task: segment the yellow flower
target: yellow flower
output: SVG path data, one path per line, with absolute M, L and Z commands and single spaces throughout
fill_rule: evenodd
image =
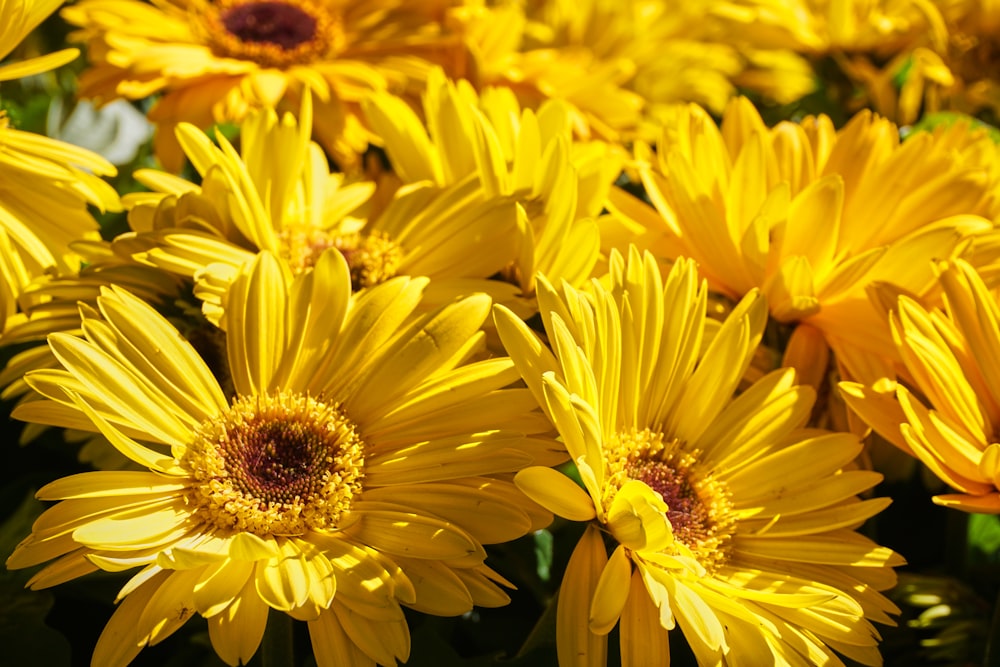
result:
M 935 503 L 969 512 L 1000 513 L 1000 445 L 996 441 L 1000 418 L 1000 308 L 994 295 L 970 265 L 961 259 L 939 265 L 939 277 L 945 296 L 946 310 L 926 308 L 911 297 L 901 296 L 890 318 L 894 340 L 913 381 L 911 387 L 887 381 L 868 388 L 860 383 L 840 383 L 848 405 L 885 438 L 918 459 L 957 493 L 934 496 Z
M 570 558 L 560 592 L 557 622 L 559 665 L 604 665 L 607 633 L 620 621 L 622 665 L 668 665 L 668 631 L 679 626 L 700 664 L 841 664 L 834 651 L 866 665 L 881 664 L 870 619 L 889 624 L 896 608 L 876 591 L 892 586 L 900 557 L 855 532 L 854 528 L 886 506 L 889 499 L 858 500 L 855 495 L 878 483 L 878 473 L 849 469 L 862 446 L 854 435 L 805 428 L 815 395 L 810 387 L 796 386 L 793 369 L 773 371 L 734 399 L 734 394 L 768 318 L 762 297 L 753 289 L 721 324 L 705 318 L 707 292 L 690 260 L 677 260 L 664 281 L 653 257 L 630 248 L 628 260 L 616 252 L 611 256 L 609 288 L 596 281 L 588 294 L 566 286 L 558 292 L 539 277 L 539 302 L 553 353 L 513 314 L 497 306 L 493 314 L 501 337 L 526 382 L 557 427 L 582 480 L 583 489 L 551 468 L 529 467 L 516 475 L 515 483 L 537 502 L 567 519 L 591 522 Z M 612 537 L 615 549 L 608 559 L 601 533 Z
M 183 157 L 174 140 L 173 127 L 182 120 L 204 128 L 219 121 L 239 121 L 254 107 L 273 107 L 286 98 L 296 107 L 303 90 L 308 86 L 321 102 L 320 122 L 315 129 L 326 149 L 345 168 L 353 166 L 370 136 L 357 117 L 357 104 L 369 91 L 404 85 L 411 74 L 420 78 L 429 58 L 448 58 L 450 45 L 434 19 L 435 3 L 354 0 L 333 3 L 320 0 L 162 0 L 150 4 L 137 0 L 86 0 L 64 10 L 63 17 L 81 29 L 74 36 L 85 43 L 94 66 L 81 77 L 81 95 L 106 100 L 122 97 L 134 100 L 163 93 L 148 116 L 160 127 L 156 137 L 157 155 L 172 172 L 179 168 Z
M 860 113 L 838 132 L 826 116 L 807 118 L 800 123 L 782 122 L 769 130 L 746 98 L 732 102 L 719 128 L 701 108 L 690 106 L 672 124 L 665 125 L 655 154 L 646 146 L 637 147 L 638 169 L 653 207 L 621 191 L 613 192 L 610 205 L 616 216 L 606 220 L 603 242 L 620 247 L 626 238 L 638 238 L 661 257 L 687 256 L 697 261 L 711 288 L 734 301 L 756 288 L 766 295 L 771 318 L 791 331 L 783 362 L 799 369 L 803 382 L 818 387 L 824 381 L 830 349 L 843 379 L 869 383 L 894 374 L 898 360 L 883 310 L 869 298 L 869 287 L 882 282 L 911 295 L 925 295 L 936 286 L 930 260 L 958 255 L 972 236 L 992 231 L 992 223 L 977 214 L 986 210 L 987 178 L 980 168 L 966 164 L 948 144 L 938 144 L 930 133 L 918 132 L 901 143 L 895 125 L 868 112 Z
M 80 257 L 69 248 L 73 241 L 98 238 L 98 225 L 87 209 L 89 204 L 103 211 L 120 209 L 118 194 L 100 177 L 116 174 L 114 166 L 99 155 L 72 145 L 11 127 L 9 119 L 0 110 L 0 331 L 8 319 L 19 311 L 18 301 L 29 282 L 37 276 L 72 273 L 80 267 Z M 0 58 L 7 56 L 28 33 L 61 3 L 48 0 L 41 2 L 24 2 L 17 0 L 0 0 Z M 76 51 L 71 49 L 24 61 L 17 61 L 0 67 L 0 82 L 45 71 L 74 59 Z
M 0 60 L 5 59 L 29 33 L 62 4 L 64 0 L 0 0 Z M 76 49 L 64 49 L 38 57 L 17 61 L 0 66 L 0 81 L 8 81 L 48 71 L 72 61 L 80 52 Z
M 1000 114 L 1000 67 L 996 64 L 1000 50 L 1000 6 L 995 2 L 983 2 L 979 0 L 931 0 L 945 18 L 948 36 L 947 48 L 935 53 L 941 61 L 940 67 L 949 72 L 947 77 L 928 78 L 921 90 L 914 90 L 915 99 L 926 102 L 927 110 L 950 109 L 972 114 L 988 112 L 994 125 Z
M 866 106 L 901 124 L 910 124 L 918 118 L 925 86 L 932 87 L 936 84 L 950 84 L 952 76 L 941 55 L 946 47 L 949 29 L 942 13 L 933 0 L 906 1 L 886 0 L 845 0 L 834 2 L 823 0 L 792 0 L 776 3 L 765 0 L 732 0 L 726 13 L 738 25 L 733 32 L 765 54 L 777 49 L 789 49 L 810 59 L 817 71 L 830 71 L 832 65 L 846 75 L 846 83 L 828 75 L 825 81 L 826 95 L 850 112 Z
M 399 262 L 399 249 L 391 244 L 370 243 L 360 248 L 358 231 L 365 224 L 358 211 L 372 195 L 375 185 L 369 182 L 351 182 L 341 173 L 331 173 L 323 150 L 310 140 L 313 114 L 310 96 L 305 97 L 298 118 L 266 109 L 250 112 L 241 125 L 241 144 L 239 152 L 220 134 L 217 147 L 204 132 L 185 122 L 177 128 L 179 141 L 201 178 L 200 185 L 157 170 L 138 170 L 134 176 L 154 192 L 127 195 L 123 200 L 129 211 L 129 222 L 134 231 L 118 236 L 112 245 L 117 253 L 197 282 L 196 295 L 204 301 L 205 312 L 211 321 L 219 323 L 228 286 L 242 266 L 253 260 L 258 251 L 269 251 L 287 260 L 295 274 L 311 269 L 324 250 L 336 246 L 350 258 L 352 278 L 358 287 L 393 277 Z
M 271 609 L 308 622 L 318 665 L 395 663 L 408 657 L 409 635 L 400 603 L 430 614 L 455 615 L 479 605 L 505 605 L 504 580 L 485 565 L 483 544 L 512 540 L 552 520 L 501 477 L 536 461 L 551 464 L 562 458 L 550 440 L 529 435 L 549 428 L 528 389 L 503 389 L 518 378 L 509 358 L 469 362 L 484 346 L 481 324 L 489 313 L 490 299 L 477 294 L 427 314 L 414 317 L 426 280 L 397 278 L 352 298 L 347 263 L 333 251 L 323 254 L 313 271 L 287 284 L 288 267 L 264 252 L 237 277 L 227 312 L 227 366 L 235 393 L 227 398 L 210 369 L 170 323 L 142 301 L 116 286 L 105 290 L 94 308 L 81 306 L 83 337 L 56 333 L 48 339 L 62 369 L 31 372 L 26 381 L 45 398 L 18 406 L 16 416 L 27 421 L 100 431 L 117 450 L 147 470 L 90 472 L 57 480 L 38 491 L 41 499 L 62 501 L 44 513 L 6 564 L 17 569 L 56 559 L 30 579 L 32 588 L 48 587 L 96 570 L 121 571 L 141 567 L 118 594 L 121 602 L 96 645 L 93 664 L 125 665 L 146 645 L 160 642 L 196 613 L 206 617 L 213 646 L 227 664 L 247 663 L 257 649 Z
M 409 185 L 369 227 L 405 246 L 399 270 L 410 274 L 431 276 L 435 285 L 442 278 L 488 278 L 498 273 L 521 289 L 519 294 L 533 303 L 535 271 L 578 285 L 589 277 L 598 259 L 599 233 L 594 217 L 599 213 L 622 163 L 617 149 L 602 142 L 575 142 L 569 107 L 562 101 L 546 101 L 536 110 L 522 109 L 511 89 L 491 87 L 477 94 L 467 81 L 448 81 L 441 70 L 433 71 L 423 98 L 424 121 L 400 98 L 386 93 L 374 94 L 364 108 L 372 126 L 383 139 L 390 162 L 403 183 Z M 477 289 L 489 290 L 506 303 L 514 303 L 510 296 L 497 291 L 496 281 L 490 281 Z M 483 219 L 481 207 L 498 210 L 507 219 Z
M 624 142 L 641 130 L 644 115 L 656 115 L 660 106 L 693 101 L 720 112 L 739 84 L 768 93 L 784 101 L 793 101 L 812 90 L 813 83 L 808 65 L 790 52 L 757 53 L 740 47 L 745 41 L 735 32 L 726 30 L 728 3 L 706 2 L 669 3 L 662 0 L 550 0 L 528 3 L 498 3 L 494 6 L 467 6 L 452 12 L 455 22 L 461 25 L 475 65 L 466 76 L 480 86 L 506 86 L 515 91 L 524 107 L 536 108 L 546 99 L 561 99 L 571 104 L 578 134 Z

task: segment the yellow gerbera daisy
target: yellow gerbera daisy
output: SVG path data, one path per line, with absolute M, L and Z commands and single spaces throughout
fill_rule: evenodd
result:
M 662 0 L 548 0 L 528 3 L 473 3 L 453 12 L 453 20 L 461 27 L 472 54 L 473 66 L 466 76 L 478 86 L 494 85 L 512 88 L 526 107 L 537 108 L 545 99 L 560 99 L 572 104 L 576 130 L 582 135 L 624 142 L 639 132 L 644 115 L 655 114 L 660 106 L 693 100 L 719 112 L 736 90 L 736 82 L 772 94 L 785 102 L 797 99 L 814 88 L 808 65 L 792 52 L 757 54 L 739 47 L 746 42 L 735 33 L 726 30 L 728 3 L 706 2 L 669 3 Z
M 369 181 L 352 182 L 341 173 L 331 173 L 323 149 L 310 140 L 313 114 L 310 96 L 305 96 L 298 118 L 266 109 L 250 112 L 241 125 L 239 152 L 220 134 L 217 147 L 202 130 L 183 122 L 177 129 L 179 141 L 201 178 L 200 185 L 157 170 L 138 170 L 134 177 L 153 191 L 127 195 L 122 199 L 129 210 L 129 223 L 134 231 L 120 235 L 112 242 L 116 253 L 199 282 L 195 292 L 204 300 L 206 316 L 218 324 L 227 287 L 243 265 L 249 263 L 259 251 L 267 250 L 287 260 L 295 274 L 310 269 L 324 250 L 335 246 L 351 258 L 352 276 L 357 286 L 376 282 L 395 275 L 399 251 L 389 244 L 360 247 L 358 231 L 365 223 L 359 210 L 371 196 L 376 186 Z
M 665 125 L 655 154 L 646 146 L 637 147 L 638 169 L 652 207 L 620 190 L 611 194 L 614 217 L 606 221 L 603 242 L 621 247 L 625 239 L 638 237 L 660 257 L 689 256 L 697 261 L 711 288 L 735 301 L 756 287 L 766 295 L 771 318 L 786 328 L 785 364 L 799 368 L 803 381 L 818 388 L 825 380 L 830 349 L 843 379 L 870 383 L 893 374 L 898 360 L 883 310 L 869 299 L 868 288 L 882 282 L 913 295 L 925 295 L 936 286 L 930 260 L 956 256 L 972 236 L 992 231 L 994 225 L 978 214 L 987 210 L 987 177 L 980 168 L 964 163 L 958 153 L 936 142 L 932 134 L 919 131 L 901 143 L 895 125 L 868 112 L 860 113 L 838 132 L 825 115 L 767 128 L 750 102 L 741 98 L 730 105 L 719 128 L 703 109 L 690 105 L 673 123 Z
M 91 205 L 103 211 L 120 209 L 118 194 L 100 177 L 116 174 L 114 166 L 102 157 L 69 144 L 11 127 L 9 118 L 0 110 L 0 331 L 7 319 L 19 311 L 17 301 L 26 285 L 35 277 L 47 274 L 65 274 L 79 269 L 80 257 L 69 248 L 72 241 L 97 238 L 98 225 L 86 208 Z M 0 58 L 6 57 L 29 32 L 62 3 L 51 1 L 0 0 Z M 36 74 L 66 63 L 75 57 L 77 50 L 71 49 L 24 61 L 17 61 L 0 67 L 0 81 Z
M 6 564 L 16 569 L 54 560 L 30 579 L 31 588 L 49 587 L 99 569 L 121 571 L 141 567 L 119 593 L 120 604 L 97 643 L 93 664 L 125 665 L 145 646 L 162 641 L 196 613 L 206 617 L 213 646 L 227 664 L 246 663 L 256 651 L 271 609 L 308 622 L 318 665 L 394 665 L 409 655 L 409 635 L 400 603 L 432 614 L 461 614 L 475 605 L 505 605 L 504 580 L 484 565 L 483 544 L 511 540 L 552 520 L 496 473 L 510 473 L 537 461 L 550 464 L 562 458 L 550 440 L 529 435 L 549 428 L 528 389 L 503 389 L 518 377 L 509 358 L 469 362 L 483 347 L 482 323 L 489 313 L 490 299 L 477 294 L 422 316 L 413 316 L 426 280 L 400 277 L 352 298 L 348 266 L 338 252 L 322 255 L 314 270 L 287 284 L 288 267 L 264 252 L 238 275 L 227 312 L 227 367 L 235 393 L 230 397 L 187 341 L 151 307 L 119 287 L 106 289 L 94 308 L 81 306 L 83 337 L 57 333 L 48 338 L 62 369 L 29 373 L 26 381 L 45 398 L 18 406 L 14 415 L 26 421 L 100 431 L 116 449 L 147 471 L 89 472 L 58 480 L 39 490 L 39 498 L 61 501 L 42 515 Z
M 825 76 L 826 95 L 850 113 L 868 105 L 881 114 L 901 124 L 910 124 L 918 118 L 925 86 L 952 82 L 952 76 L 942 57 L 948 38 L 948 27 L 940 9 L 933 0 L 908 1 L 884 0 L 789 0 L 779 3 L 762 0 L 733 0 L 727 12 L 737 25 L 737 34 L 765 53 L 772 49 L 790 49 L 809 58 L 818 71 L 839 69 L 843 77 Z
M 849 406 L 885 438 L 924 463 L 939 478 L 959 493 L 934 496 L 935 503 L 971 512 L 1000 513 L 1000 444 L 996 443 L 1000 422 L 1000 304 L 971 265 L 961 259 L 939 265 L 940 280 L 945 296 L 946 310 L 928 309 L 910 297 L 900 295 L 897 306 L 890 315 L 893 337 L 913 381 L 912 387 L 887 381 L 870 388 L 854 382 L 840 384 Z
M 62 4 L 64 0 L 0 0 L 0 60 L 6 58 L 27 35 Z M 72 61 L 80 52 L 76 49 L 65 49 L 34 58 L 12 62 L 0 67 L 0 81 L 8 81 L 48 71 Z
M 121 97 L 138 99 L 162 93 L 149 115 L 159 128 L 156 139 L 157 155 L 171 171 L 178 169 L 183 158 L 174 140 L 173 127 L 182 120 L 204 128 L 215 122 L 241 121 L 250 108 L 274 106 L 287 97 L 296 107 L 303 88 L 310 87 L 323 108 L 316 131 L 326 149 L 344 168 L 354 165 L 370 138 L 357 116 L 357 103 L 371 90 L 403 86 L 410 76 L 420 77 L 431 59 L 452 58 L 450 42 L 441 32 L 436 17 L 438 3 L 353 0 L 337 2 L 322 0 L 156 0 L 151 4 L 138 0 L 86 0 L 64 10 L 63 17 L 81 29 L 74 36 L 86 43 L 93 66 L 81 77 L 80 94 L 105 100 Z
M 405 246 L 400 271 L 438 278 L 442 268 L 457 264 L 443 255 L 455 253 L 467 258 L 468 275 L 451 271 L 451 278 L 491 277 L 496 272 L 520 288 L 520 296 L 533 300 L 535 271 L 578 285 L 589 277 L 598 258 L 599 234 L 595 220 L 622 165 L 618 149 L 602 142 L 574 141 L 571 113 L 564 101 L 543 102 L 536 111 L 522 109 L 511 89 L 491 87 L 477 94 L 466 80 L 448 81 L 441 70 L 434 70 L 423 98 L 424 121 L 401 98 L 385 93 L 372 95 L 365 107 L 367 117 L 383 140 L 391 165 L 404 184 L 428 183 L 428 187 L 410 187 L 371 226 L 372 230 L 398 240 Z M 460 192 L 490 206 L 504 205 L 510 219 L 492 228 L 499 241 L 483 248 L 492 255 L 489 261 L 478 260 L 475 245 L 484 246 L 484 242 L 456 233 L 441 233 L 445 227 L 484 229 L 473 209 L 441 205 L 456 200 Z M 469 220 L 460 225 L 453 219 L 457 214 Z M 405 247 L 420 248 L 420 252 L 406 252 Z M 505 236 L 516 243 L 501 241 Z
M 518 473 L 514 482 L 532 498 L 555 513 L 572 520 L 591 522 L 571 557 L 562 584 L 557 615 L 559 665 L 604 665 L 607 633 L 620 621 L 623 665 L 661 665 L 669 662 L 668 631 L 679 625 L 700 664 L 842 664 L 834 651 L 867 665 L 881 664 L 871 619 L 890 624 L 895 607 L 876 591 L 892 586 L 900 557 L 853 530 L 889 503 L 888 498 L 859 501 L 856 495 L 878 483 L 878 473 L 848 469 L 862 447 L 856 436 L 804 428 L 815 396 L 812 388 L 796 385 L 793 369 L 773 371 L 737 397 L 733 396 L 761 336 L 767 315 L 763 298 L 753 289 L 721 325 L 706 318 L 707 291 L 690 260 L 677 260 L 664 281 L 653 257 L 630 248 L 628 260 L 612 253 L 608 288 L 595 280 L 590 294 L 565 286 L 558 291 L 539 277 L 541 313 L 554 354 L 517 318 L 499 306 L 493 311 L 499 334 L 526 382 L 557 427 L 582 479 L 584 489 L 553 469 L 533 466 Z M 601 533 L 614 538 L 614 551 L 608 559 Z

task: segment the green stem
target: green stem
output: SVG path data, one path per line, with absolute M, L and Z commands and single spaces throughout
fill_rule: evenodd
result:
M 295 666 L 294 657 L 294 621 L 288 614 L 272 611 L 269 615 L 261 647 L 261 667 L 291 667 Z

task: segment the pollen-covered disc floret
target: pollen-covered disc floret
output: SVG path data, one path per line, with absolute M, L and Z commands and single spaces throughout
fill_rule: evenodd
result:
M 282 392 L 272 395 L 244 396 L 236 399 L 227 411 L 203 423 L 182 459 L 196 481 L 188 499 L 196 508 L 196 514 L 222 530 L 245 531 L 260 535 L 300 535 L 310 530 L 334 529 L 351 506 L 352 499 L 361 492 L 364 469 L 364 445 L 354 425 L 338 407 L 298 393 Z
M 395 276 L 403 256 L 403 249 L 384 233 L 378 231 L 364 235 L 354 233 L 337 235 L 311 226 L 297 225 L 287 227 L 278 235 L 292 270 L 297 274 L 311 269 L 321 254 L 329 248 L 336 248 L 347 261 L 350 271 L 353 291 L 379 284 Z
M 605 503 L 609 507 L 616 490 L 629 479 L 643 482 L 659 495 L 668 507 L 667 514 L 675 541 L 687 547 L 697 558 L 700 564 L 711 572 L 724 563 L 728 556 L 729 541 L 735 527 L 728 492 L 724 484 L 702 470 L 697 461 L 697 452 L 684 451 L 677 440 L 664 444 L 662 433 L 644 430 L 618 434 L 609 448 L 609 462 L 612 482 Z
M 292 65 L 309 63 L 343 49 L 344 33 L 340 20 L 321 5 L 304 0 L 221 0 L 204 18 L 207 39 L 213 50 L 219 56 L 253 61 L 265 67 L 286 67 Z

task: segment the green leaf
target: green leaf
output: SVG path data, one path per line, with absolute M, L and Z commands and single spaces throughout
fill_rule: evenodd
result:
M 536 563 L 537 573 L 540 579 L 546 582 L 550 580 L 551 576 L 551 568 L 553 560 L 553 548 L 554 540 L 552 534 L 547 530 L 543 529 L 534 532 L 534 550 L 536 558 Z

